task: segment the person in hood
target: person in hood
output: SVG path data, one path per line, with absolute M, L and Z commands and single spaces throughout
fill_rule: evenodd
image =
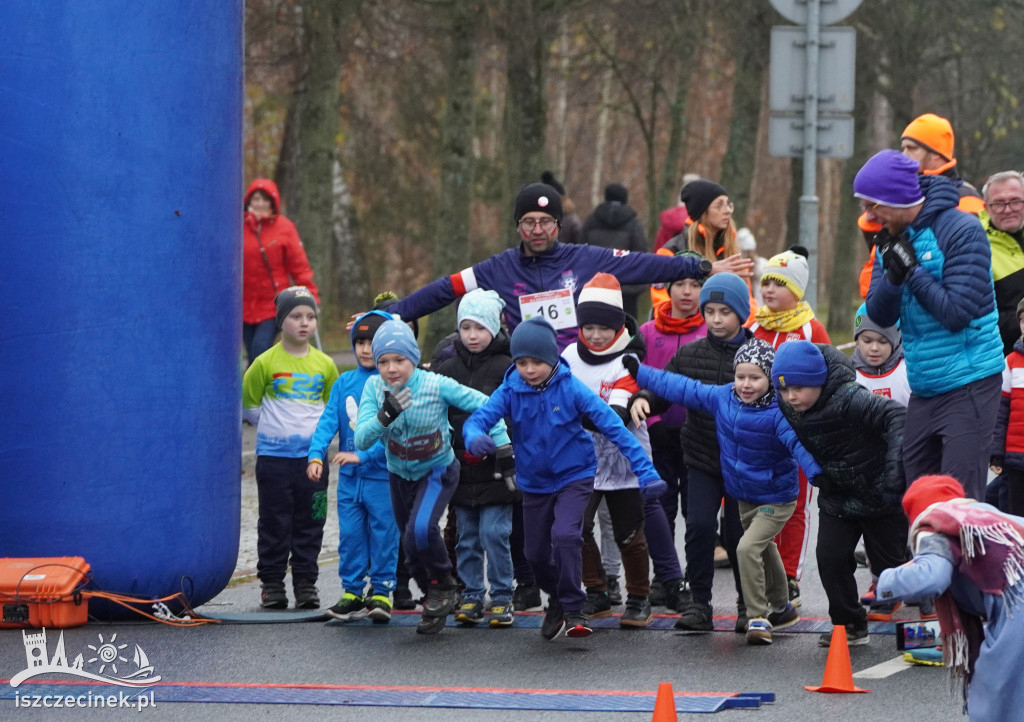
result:
M 250 366 L 257 356 L 273 346 L 277 331 L 275 298 L 279 292 L 291 286 L 303 286 L 309 289 L 319 304 L 318 290 L 313 281 L 313 274 L 297 230 L 292 222 L 280 213 L 280 195 L 276 184 L 268 179 L 256 179 L 251 183 L 244 197 L 243 253 L 243 341 Z
M 628 190 L 621 184 L 611 183 L 604 190 L 604 202 L 598 205 L 583 223 L 582 242 L 589 245 L 614 250 L 634 252 L 646 252 L 648 248 L 644 228 L 635 210 L 628 205 Z M 637 318 L 638 297 L 646 290 L 645 285 L 628 285 L 622 289 L 623 309 L 630 316 Z

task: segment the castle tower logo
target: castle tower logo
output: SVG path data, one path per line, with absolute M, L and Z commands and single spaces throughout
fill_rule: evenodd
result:
M 61 632 L 53 655 L 49 660 L 45 628 L 36 633 L 29 633 L 23 630 L 23 640 L 26 657 L 26 669 L 14 676 L 10 681 L 11 687 L 17 688 L 21 683 L 31 678 L 44 675 L 64 674 L 120 686 L 140 688 L 150 686 L 162 678 L 154 673 L 154 669 L 142 648 L 136 644 L 129 660 L 128 644 L 117 640 L 117 633 L 112 634 L 108 641 L 101 632 L 96 643 L 87 645 L 85 652 L 77 655 L 70 666 L 67 661 L 63 633 Z

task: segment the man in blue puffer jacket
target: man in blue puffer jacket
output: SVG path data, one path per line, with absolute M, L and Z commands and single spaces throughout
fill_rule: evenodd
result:
M 854 193 L 868 219 L 883 226 L 875 240 L 877 251 L 866 305 L 870 317 L 884 327 L 901 322 L 911 395 L 907 411 L 903 449 L 904 474 L 909 481 L 926 474 L 942 473 L 960 479 L 971 498 L 984 498 L 989 444 L 999 403 L 1002 351 L 992 278 L 990 249 L 985 232 L 975 216 L 958 210 L 959 193 L 956 182 L 943 176 L 918 176 L 918 164 L 894 150 L 884 150 L 869 159 L 854 179 Z

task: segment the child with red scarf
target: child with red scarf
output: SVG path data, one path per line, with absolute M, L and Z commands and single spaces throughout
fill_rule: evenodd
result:
M 902 505 L 911 523 L 910 537 L 914 555 L 912 562 L 881 572 L 876 590 L 882 600 L 898 599 L 921 600 L 934 597 L 942 634 L 944 662 L 962 689 L 970 722 L 990 722 L 1017 719 L 1024 704 L 1024 685 L 1019 684 L 1020 664 L 1024 656 L 1024 617 L 1019 613 L 1024 586 L 1024 518 L 1005 514 L 990 505 L 965 498 L 962 485 L 949 476 L 922 476 L 905 493 Z

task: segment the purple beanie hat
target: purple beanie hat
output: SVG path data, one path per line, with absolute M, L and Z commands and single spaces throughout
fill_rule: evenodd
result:
M 884 206 L 899 208 L 908 208 L 921 203 L 924 199 L 918 179 L 919 164 L 896 150 L 889 149 L 881 151 L 870 158 L 858 172 L 854 180 L 854 196 L 861 199 Z

